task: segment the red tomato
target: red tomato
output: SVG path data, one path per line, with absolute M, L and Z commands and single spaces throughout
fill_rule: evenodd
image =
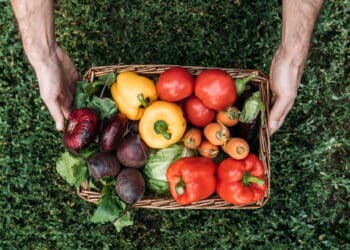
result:
M 199 127 L 203 127 L 210 123 L 214 120 L 216 112 L 213 110 L 206 107 L 197 97 L 193 96 L 192 96 L 185 100 L 184 106 L 184 110 L 185 116 L 187 121 L 193 125 Z
M 196 96 L 209 108 L 218 111 L 226 109 L 228 107 L 233 105 L 237 98 L 237 93 L 234 81 L 228 73 L 222 70 L 218 69 L 208 69 L 203 71 L 199 74 L 195 80 L 195 84 L 194 91 Z
M 159 98 L 166 101 L 175 102 L 179 101 L 185 98 L 190 96 L 193 92 L 194 86 L 194 81 L 193 77 L 190 72 L 186 69 L 181 67 L 173 67 L 160 74 L 156 86 L 157 91 Z

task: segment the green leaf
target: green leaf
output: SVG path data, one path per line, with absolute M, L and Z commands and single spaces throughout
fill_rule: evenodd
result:
M 87 159 L 91 157 L 93 155 L 99 151 L 99 147 L 98 145 L 94 143 L 91 143 L 85 147 L 80 151 L 80 155 L 84 158 Z
M 102 191 L 102 196 L 100 200 L 97 208 L 90 220 L 94 223 L 100 223 L 113 222 L 120 214 L 126 207 L 126 204 L 119 199 L 115 194 L 114 188 L 114 184 L 112 183 L 105 186 L 104 187 Z
M 117 112 L 117 108 L 115 102 L 110 98 L 100 98 L 96 96 L 92 96 L 92 101 L 88 103 L 87 107 L 95 110 L 98 112 L 101 119 L 102 120 L 106 118 L 110 118 Z
M 89 97 L 85 92 L 85 88 L 89 85 L 91 85 L 86 81 L 78 81 L 76 87 L 75 95 L 74 100 L 74 107 L 77 109 L 81 108 L 86 107 L 89 101 Z
M 113 223 L 113 224 L 115 227 L 117 231 L 118 232 L 119 232 L 125 227 L 133 225 L 133 221 L 131 216 L 129 212 L 127 213 Z
M 105 84 L 108 88 L 116 81 L 116 77 L 115 73 L 111 72 L 113 73 L 109 73 L 100 77 L 92 83 L 84 86 L 84 93 L 88 95 L 89 97 L 96 93 L 100 88 L 100 86 L 104 86 Z
M 93 95 L 95 93 L 99 90 L 99 86 L 92 84 L 87 84 L 84 88 L 85 95 L 86 93 L 89 96 Z
M 56 169 L 59 175 L 66 181 L 71 185 L 77 187 L 84 181 L 88 178 L 88 170 L 86 164 L 83 160 L 76 156 L 75 156 L 68 152 L 65 152 L 61 154 L 61 156 L 57 159 L 56 164 Z
M 107 85 L 109 88 L 116 80 L 116 74 L 113 72 L 106 74 L 98 78 L 98 80 L 94 81 L 93 85 L 95 86 L 102 85 Z
M 88 180 L 90 190 L 94 190 L 99 191 L 99 189 L 96 185 L 94 181 L 93 177 L 90 177 Z

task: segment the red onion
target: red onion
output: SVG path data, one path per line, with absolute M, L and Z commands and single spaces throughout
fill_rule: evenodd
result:
M 81 108 L 77 109 L 70 113 L 64 134 L 64 144 L 68 149 L 79 150 L 91 142 L 94 138 L 98 130 L 99 118 L 95 112 L 88 108 Z

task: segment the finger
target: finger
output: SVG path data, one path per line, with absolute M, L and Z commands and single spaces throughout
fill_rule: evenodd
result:
M 285 120 L 285 119 L 287 116 L 293 105 L 293 103 L 291 103 L 289 107 L 288 106 L 287 110 L 283 115 L 279 121 L 277 128 L 278 126 L 278 130 L 283 124 Z
M 61 108 L 63 115 L 65 119 L 68 119 L 69 115 L 70 114 L 72 110 L 71 105 L 68 106 L 66 105 L 62 106 L 61 107 Z
M 51 101 L 51 100 L 46 102 L 46 105 L 51 115 L 55 122 L 56 128 L 58 131 L 62 131 L 64 128 L 64 117 L 59 104 L 56 100 Z
M 67 95 L 67 96 L 60 98 L 61 110 L 65 118 L 68 119 L 69 114 L 71 113 L 72 109 L 73 96 L 70 94 Z
M 271 135 L 278 130 L 283 123 L 285 118 L 292 107 L 293 105 L 293 100 L 289 100 L 282 97 L 280 97 L 276 96 L 275 101 L 270 112 L 269 118 L 268 122 L 270 135 Z

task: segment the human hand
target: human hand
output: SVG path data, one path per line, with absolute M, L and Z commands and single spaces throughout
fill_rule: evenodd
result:
M 37 77 L 39 83 L 40 95 L 56 124 L 56 129 L 60 131 L 64 129 L 64 118 L 68 118 L 73 100 L 75 88 L 75 84 L 79 77 L 77 70 L 70 58 L 60 46 L 56 46 L 51 55 L 45 61 L 34 67 Z
M 268 121 L 269 131 L 271 135 L 279 129 L 282 125 L 287 115 L 291 109 L 294 103 L 300 83 L 301 78 L 304 65 L 303 61 L 294 59 L 287 54 L 283 49 L 278 49 L 272 61 L 270 72 L 270 87 L 273 93 L 272 102 L 273 105 L 271 109 Z

